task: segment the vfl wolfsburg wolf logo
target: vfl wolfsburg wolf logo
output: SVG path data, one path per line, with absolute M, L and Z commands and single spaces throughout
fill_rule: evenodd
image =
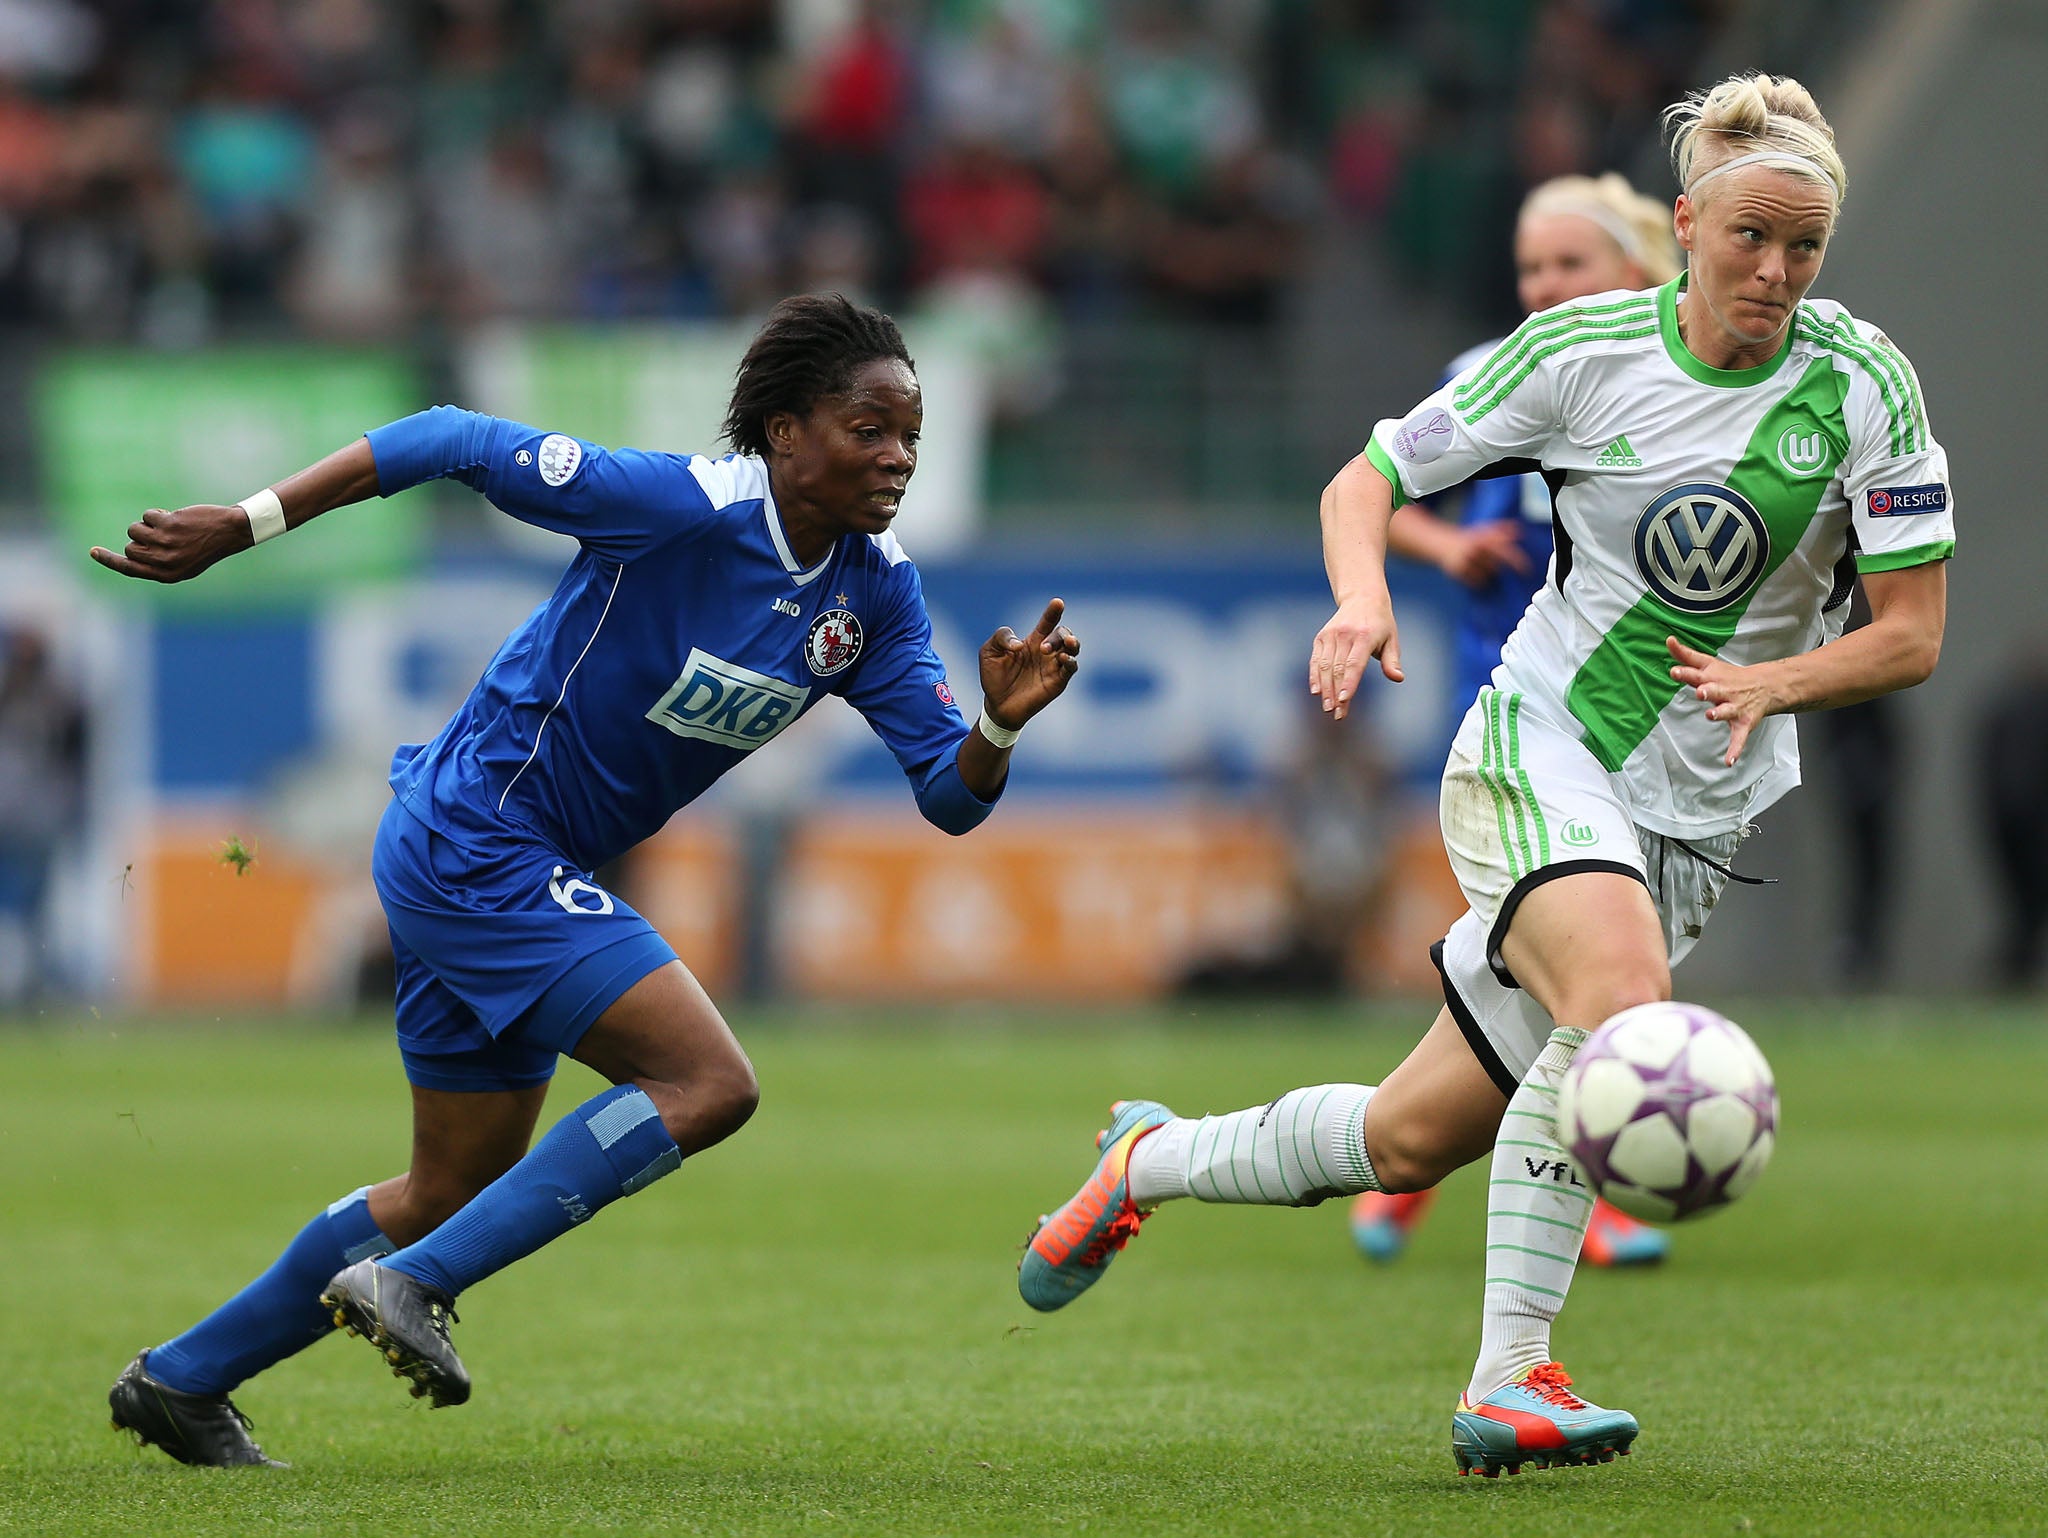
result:
M 1823 433 L 1804 424 L 1795 424 L 1781 433 L 1776 446 L 1777 457 L 1780 465 L 1788 475 L 1803 478 L 1832 468 L 1834 458 L 1829 441 Z
M 1635 535 L 1635 559 L 1640 574 L 1652 593 L 1674 608 L 1693 614 L 1721 610 L 1745 597 L 1759 580 L 1771 552 L 1766 522 L 1745 498 L 1725 487 L 1708 483 L 1689 483 L 1662 492 L 1643 511 Z

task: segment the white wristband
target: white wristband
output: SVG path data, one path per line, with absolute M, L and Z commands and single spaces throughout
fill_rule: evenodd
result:
M 991 720 L 985 703 L 982 708 L 978 724 L 979 731 L 992 745 L 1000 749 L 1012 748 L 1022 734 L 1020 729 L 1015 730 L 1003 727 Z
M 281 501 L 274 490 L 267 488 L 237 504 L 244 511 L 249 523 L 253 544 L 259 544 L 286 532 L 286 523 Z

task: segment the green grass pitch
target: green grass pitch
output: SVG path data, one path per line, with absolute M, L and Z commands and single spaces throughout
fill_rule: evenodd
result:
M 1013 1261 L 1031 1219 L 1081 1180 L 1108 1100 L 1141 1091 L 1192 1112 L 1258 1103 L 1296 1084 L 1380 1076 L 1402 1053 L 1427 1011 L 1225 1009 L 1125 1018 L 1030 1015 L 809 1019 L 735 1011 L 766 1088 L 763 1110 L 742 1136 L 463 1298 L 458 1338 L 478 1384 L 469 1407 L 436 1413 L 415 1405 L 361 1343 L 332 1338 L 245 1387 L 239 1399 L 288 1473 L 190 1471 L 120 1441 L 106 1426 L 105 1387 L 133 1350 L 171 1334 L 261 1268 L 315 1208 L 403 1164 L 406 1096 L 387 1031 L 292 1024 L 242 1030 L 98 1021 L 0 1031 L 0 1283 L 0 1533 L 621 1533 L 1587 1535 L 2040 1533 L 2048 1530 L 2048 1433 L 2037 1386 L 2048 1338 L 2048 1033 L 2037 1010 L 1897 1004 L 1736 1007 L 1778 1067 L 1786 1112 L 1777 1162 L 1744 1204 L 1678 1233 L 1673 1264 L 1656 1275 L 1582 1274 L 1557 1336 L 1561 1355 L 1592 1398 L 1634 1410 L 1645 1427 L 1635 1456 L 1606 1467 L 1460 1481 L 1448 1454 L 1448 1416 L 1476 1343 L 1482 1178 L 1464 1171 L 1400 1266 L 1374 1272 L 1351 1251 L 1339 1202 L 1311 1212 L 1170 1207 L 1090 1295 L 1059 1316 L 1034 1317 L 1014 1295 Z M 567 1067 L 547 1120 L 595 1086 Z

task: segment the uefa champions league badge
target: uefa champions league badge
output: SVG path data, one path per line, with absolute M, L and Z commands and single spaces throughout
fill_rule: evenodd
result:
M 1449 448 L 1453 427 L 1449 414 L 1441 408 L 1432 408 L 1409 418 L 1394 433 L 1392 441 L 1395 452 L 1402 458 L 1414 463 L 1428 463 L 1440 457 Z
M 582 462 L 582 447 L 577 441 L 562 434 L 551 434 L 544 438 L 539 447 L 538 463 L 541 478 L 548 487 L 559 488 L 575 475 Z
M 805 652 L 807 663 L 814 675 L 824 677 L 835 675 L 851 665 L 859 655 L 863 642 L 863 630 L 857 617 L 848 609 L 836 608 L 819 614 L 812 622 L 806 638 Z

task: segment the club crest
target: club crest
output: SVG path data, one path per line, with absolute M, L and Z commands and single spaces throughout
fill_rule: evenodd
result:
M 851 665 L 859 655 L 863 642 L 863 631 L 858 618 L 848 609 L 836 608 L 820 614 L 812 621 L 806 639 L 806 662 L 815 676 L 824 677 L 835 675 Z

